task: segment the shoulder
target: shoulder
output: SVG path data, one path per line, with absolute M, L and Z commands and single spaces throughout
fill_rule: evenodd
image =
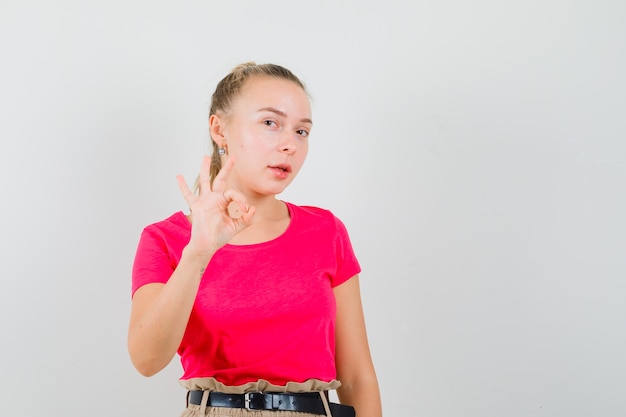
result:
M 183 212 L 179 211 L 162 220 L 150 224 L 144 227 L 142 235 L 160 236 L 162 237 L 173 236 L 184 236 L 190 233 L 191 226 L 187 218 Z
M 295 213 L 299 215 L 307 216 L 320 217 L 324 217 L 333 216 L 330 210 L 314 206 L 300 205 L 296 205 L 292 203 L 284 202 L 286 203 L 291 213 Z
M 178 211 L 166 218 L 149 224 L 144 228 L 149 229 L 157 229 L 180 228 L 186 228 L 189 222 L 186 216 L 182 211 Z
M 303 221 L 326 222 L 333 223 L 339 219 L 331 212 L 331 211 L 327 209 L 314 206 L 298 205 L 286 202 L 291 216 L 299 221 Z
M 328 231 L 343 233 L 345 233 L 345 225 L 331 210 L 314 206 L 296 205 L 286 202 L 290 212 L 290 214 L 297 224 L 301 225 L 306 224 L 313 226 L 317 229 L 324 229 Z

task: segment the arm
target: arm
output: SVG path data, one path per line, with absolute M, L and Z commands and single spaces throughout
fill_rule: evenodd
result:
M 342 385 L 337 391 L 340 402 L 355 407 L 357 417 L 382 417 L 382 409 L 377 379 L 370 353 L 362 307 L 358 275 L 339 285 L 334 290 L 337 306 L 336 329 L 336 358 L 337 376 Z
M 230 159 L 216 177 L 212 188 L 210 184 L 210 159 L 205 157 L 200 174 L 200 192 L 197 196 L 192 193 L 182 178 L 178 178 L 180 189 L 191 210 L 192 226 L 190 241 L 184 249 L 179 263 L 166 284 L 156 283 L 144 285 L 135 292 L 132 303 L 128 337 L 128 347 L 131 360 L 138 371 L 145 376 L 151 376 L 167 366 L 175 354 L 183 338 L 203 274 L 214 253 L 240 231 L 249 225 L 255 212 L 254 207 L 248 208 L 242 195 L 226 188 L 225 178 L 233 167 L 234 159 Z M 231 201 L 236 201 L 244 213 L 240 218 L 233 219 L 228 216 L 227 207 Z
M 144 376 L 151 376 L 167 366 L 175 354 L 182 340 L 198 289 L 202 274 L 208 262 L 201 257 L 188 254 L 185 248 L 178 266 L 166 284 L 156 283 L 144 285 L 135 292 L 132 303 L 128 339 L 128 347 L 131 359 L 136 369 Z

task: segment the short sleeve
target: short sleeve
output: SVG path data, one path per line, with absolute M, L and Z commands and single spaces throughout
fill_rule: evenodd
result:
M 135 291 L 142 286 L 149 283 L 166 283 L 176 267 L 172 262 L 165 240 L 159 230 L 152 226 L 143 229 L 137 248 L 132 270 L 132 295 L 134 295 Z
M 331 281 L 331 286 L 335 287 L 339 285 L 361 272 L 361 268 L 353 249 L 346 227 L 340 219 L 335 216 L 335 245 L 336 267 L 336 271 L 335 275 Z

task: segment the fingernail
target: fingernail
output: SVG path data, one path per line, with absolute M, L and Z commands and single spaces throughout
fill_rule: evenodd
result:
M 230 217 L 234 219 L 237 219 L 239 218 L 244 214 L 240 212 L 239 205 L 234 201 L 231 201 L 228 205 L 227 207 L 227 211 Z

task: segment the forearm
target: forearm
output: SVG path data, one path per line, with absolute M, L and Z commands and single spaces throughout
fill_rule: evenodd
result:
M 131 320 L 131 324 L 129 328 L 128 345 L 131 360 L 140 373 L 146 376 L 151 376 L 167 366 L 175 354 L 183 338 L 202 276 L 209 261 L 205 257 L 201 257 L 191 254 L 184 250 L 179 264 L 166 284 L 160 288 L 154 298 L 149 293 L 145 307 L 140 305 Z
M 356 417 L 382 417 L 382 409 L 378 383 L 375 374 L 362 377 L 353 383 L 344 383 L 342 380 L 342 385 L 336 392 L 341 403 L 353 406 L 356 411 Z

